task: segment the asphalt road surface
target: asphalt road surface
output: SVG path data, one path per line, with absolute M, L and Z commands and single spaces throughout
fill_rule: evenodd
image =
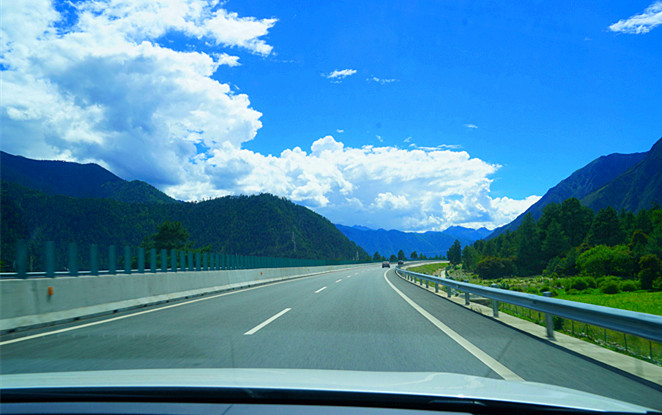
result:
M 662 388 L 552 345 L 438 297 L 397 277 L 393 269 L 385 270 L 376 265 L 181 301 L 42 329 L 0 336 L 1 374 L 12 373 L 93 370 L 157 368 L 297 368 L 384 371 L 406 371 L 449 372 L 513 380 L 523 380 L 564 386 L 662 410 Z

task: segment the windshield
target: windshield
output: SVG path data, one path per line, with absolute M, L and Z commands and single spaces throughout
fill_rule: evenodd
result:
M 0 42 L 2 182 L 1 375 L 102 370 L 229 368 L 306 369 L 396 373 L 433 372 L 505 380 L 515 395 L 524 382 L 536 382 L 662 410 L 662 225 L 661 192 L 662 2 L 655 0 L 590 3 L 565 2 L 389 1 L 336 1 L 332 2 L 204 0 L 74 1 L 25 0 L 1 2 Z M 458 390 L 440 385 L 436 392 L 452 395 Z

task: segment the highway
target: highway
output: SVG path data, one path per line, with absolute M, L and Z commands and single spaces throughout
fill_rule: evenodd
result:
M 436 296 L 397 277 L 392 269 L 387 270 L 375 265 L 202 297 L 40 329 L 0 336 L 1 373 L 157 368 L 298 368 L 385 371 L 406 371 L 449 372 L 514 380 L 524 380 L 564 386 L 662 410 L 662 388 L 622 373 L 523 333 Z

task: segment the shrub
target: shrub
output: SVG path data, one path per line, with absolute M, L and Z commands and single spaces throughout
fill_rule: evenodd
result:
M 620 286 L 620 290 L 624 292 L 630 292 L 635 291 L 639 288 L 636 282 L 632 280 L 626 280 L 621 282 Z
M 649 290 L 653 288 L 653 282 L 659 278 L 662 278 L 662 261 L 654 255 L 645 255 L 640 258 L 639 263 L 641 269 L 638 275 L 641 283 L 641 288 L 644 289 Z
M 620 292 L 619 285 L 617 281 L 613 280 L 605 280 L 600 287 L 599 286 L 600 291 L 606 294 L 615 294 L 619 292 Z

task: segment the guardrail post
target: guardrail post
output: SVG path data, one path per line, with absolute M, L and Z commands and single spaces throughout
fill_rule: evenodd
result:
M 171 249 L 171 271 L 173 272 L 177 272 L 177 250 L 175 249 Z
M 18 278 L 27 278 L 27 245 L 25 239 L 18 239 L 16 247 L 16 270 Z
M 495 318 L 499 317 L 499 305 L 497 300 L 496 299 L 492 299 L 492 303 L 493 315 Z M 497 288 L 499 287 L 495 284 L 491 284 L 491 287 L 493 288 Z
M 161 264 L 162 272 L 166 273 L 167 271 L 168 266 L 167 261 L 167 250 L 165 249 L 161 249 Z
M 200 252 L 196 252 L 196 271 L 200 271 L 201 269 L 201 256 Z
M 98 248 L 97 244 L 91 244 L 90 249 L 90 275 L 99 275 Z
M 124 251 L 124 273 L 127 274 L 131 274 L 132 265 L 131 256 L 131 250 L 130 246 L 126 245 L 125 244 Z
M 155 248 L 151 248 L 150 251 L 150 272 L 152 273 L 156 273 L 156 250 Z
M 110 245 L 109 248 L 109 266 L 108 273 L 112 275 L 112 274 L 116 274 L 116 252 L 115 245 Z
M 46 252 L 45 259 L 45 265 L 46 277 L 53 278 L 55 277 L 55 264 L 54 245 L 54 241 L 47 241 L 45 245 Z
M 547 336 L 550 340 L 555 340 L 553 316 L 549 313 L 545 313 L 545 320 Z M 544 293 L 543 291 L 543 296 L 547 297 L 551 297 L 551 292 L 547 291 L 545 291 Z
M 464 294 L 465 300 L 465 305 L 470 305 L 470 294 L 469 292 L 465 292 Z
M 429 282 L 426 278 L 425 281 L 425 286 L 427 290 L 429 287 Z
M 77 247 L 75 243 L 69 243 L 68 248 L 69 260 L 68 264 L 69 270 L 69 275 L 72 276 L 78 276 L 77 252 Z
M 446 286 L 447 296 L 449 299 L 452 295 L 452 288 L 450 286 Z
M 439 284 L 435 282 L 434 285 L 435 283 L 435 293 L 438 293 L 439 289 L 438 290 Z
M 138 272 L 140 273 L 144 273 L 145 269 L 145 251 L 143 247 L 139 247 L 138 250 Z

